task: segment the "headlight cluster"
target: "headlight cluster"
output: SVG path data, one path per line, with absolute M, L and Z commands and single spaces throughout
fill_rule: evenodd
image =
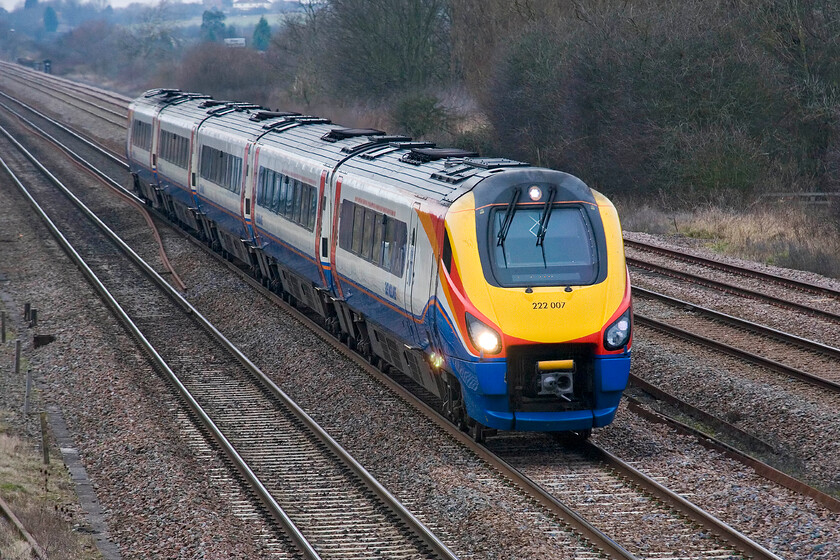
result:
M 498 354 L 501 350 L 501 337 L 496 331 L 468 313 L 466 313 L 466 321 L 470 338 L 474 346 L 483 352 L 490 354 Z
M 631 332 L 631 308 L 629 308 L 614 322 L 605 330 L 604 339 L 604 345 L 607 350 L 618 350 L 627 344 L 629 340 Z

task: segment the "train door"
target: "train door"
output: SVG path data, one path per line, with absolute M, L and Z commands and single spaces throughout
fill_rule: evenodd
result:
M 189 187 L 195 208 L 200 210 L 197 188 L 200 159 L 198 136 L 198 130 L 201 123 L 193 125 L 190 144 L 191 150 L 189 169 Z
M 160 185 L 157 169 L 157 159 L 160 130 L 160 124 L 159 111 L 156 111 L 152 118 L 152 134 L 150 152 L 150 166 L 155 185 Z
M 407 329 L 413 342 L 417 343 L 420 339 L 418 331 L 418 327 L 416 319 L 418 315 L 422 313 L 422 309 L 415 309 L 419 306 L 414 302 L 415 280 L 415 262 L 417 254 L 418 227 L 419 223 L 418 216 L 420 205 L 419 201 L 413 204 L 408 226 L 408 237 L 405 256 L 406 261 L 404 283 L 404 303 L 408 316 L 407 320 L 408 322 Z
M 321 173 L 317 193 L 317 206 L 315 230 L 315 248 L 323 287 L 330 292 L 334 291 L 332 274 L 333 270 L 330 257 L 331 245 L 334 241 L 333 216 L 337 214 L 336 204 L 338 199 L 333 195 L 333 191 L 328 170 L 324 169 Z
M 241 194 L 241 205 L 240 209 L 242 221 L 249 240 L 254 244 L 258 244 L 254 227 L 253 226 L 253 209 L 257 171 L 256 164 L 256 155 L 259 149 L 253 143 L 247 142 L 244 151 L 244 156 L 245 168 L 243 173 Z

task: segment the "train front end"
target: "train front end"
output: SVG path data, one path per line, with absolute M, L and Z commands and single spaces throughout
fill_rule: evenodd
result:
M 486 427 L 505 430 L 585 432 L 612 422 L 629 375 L 632 334 L 631 296 L 620 225 L 615 208 L 607 199 L 571 175 L 545 169 L 528 168 L 510 170 L 489 176 L 454 202 L 447 212 L 439 297 L 455 324 L 440 325 L 452 331 L 442 338 L 449 366 L 460 382 L 463 404 L 469 417 Z

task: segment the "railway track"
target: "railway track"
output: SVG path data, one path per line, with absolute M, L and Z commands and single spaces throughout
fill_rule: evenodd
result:
M 634 318 L 639 323 L 665 333 L 680 337 L 738 357 L 792 378 L 801 380 L 829 391 L 840 392 L 840 349 L 790 334 L 646 289 L 634 287 L 634 302 L 638 302 L 643 313 L 635 311 Z
M 91 86 L 85 86 L 58 78 L 46 78 L 43 74 L 6 62 L 0 62 L 1 73 L 10 79 L 51 96 L 58 96 L 65 103 L 80 111 L 102 120 L 112 125 L 125 127 L 127 123 L 127 114 L 128 102 L 126 98 Z
M 700 265 L 709 268 L 727 272 L 748 278 L 755 278 L 781 286 L 805 292 L 840 300 L 840 290 L 824 286 L 820 286 L 794 279 L 718 261 L 655 245 L 624 239 L 625 246 L 647 252 L 655 253 L 671 259 Z
M 716 525 L 714 529 L 704 528 L 705 521 L 700 523 L 693 521 L 687 523 L 681 518 L 685 513 L 673 515 L 673 519 L 664 522 L 664 526 L 672 528 L 679 527 L 678 531 L 687 541 L 679 546 L 687 546 L 686 550 L 692 550 L 691 554 L 700 555 L 697 557 L 717 557 L 722 554 L 726 557 L 737 556 L 739 550 L 744 551 L 748 551 L 743 553 L 749 555 L 755 555 L 755 557 L 767 558 L 774 557 L 758 547 L 750 551 L 749 538 L 742 542 L 736 537 L 731 535 L 730 539 L 738 544 L 727 544 L 719 542 L 709 538 L 710 532 L 726 532 L 720 525 Z M 677 507 L 672 503 L 659 501 L 653 506 L 654 509 L 648 511 L 648 515 L 660 516 L 663 512 L 674 511 L 671 509 Z M 543 488 L 541 492 L 534 494 L 535 499 L 543 503 L 552 503 L 557 502 L 557 498 L 553 495 L 551 491 L 547 491 Z M 636 498 L 629 497 L 627 503 L 632 504 L 650 501 L 646 491 L 643 490 L 638 493 Z M 637 545 L 641 554 L 639 557 L 657 557 L 655 556 L 650 556 L 652 543 L 646 542 Z M 585 458 L 584 463 L 592 462 L 591 457 L 599 455 L 604 458 L 603 453 L 598 451 L 591 447 L 588 451 L 582 452 Z M 711 547 L 707 547 L 703 549 L 691 549 L 697 543 L 703 543 L 707 544 L 711 541 L 714 541 Z M 611 484 L 616 485 L 615 478 L 610 479 L 610 475 L 608 473 L 604 478 L 607 489 Z M 663 544 L 660 552 L 664 554 L 669 550 L 671 546 L 677 546 L 672 543 Z M 522 478 L 517 484 L 522 484 L 524 488 L 529 485 L 526 478 Z M 510 456 L 515 461 L 521 461 L 521 457 L 514 452 Z M 564 512 L 564 508 L 560 507 L 556 515 L 567 515 L 569 512 Z M 504 472 L 505 468 L 499 463 L 493 467 Z M 585 502 L 591 502 L 592 495 L 581 498 Z M 620 526 L 626 521 L 617 519 L 616 524 Z M 455 430 L 452 437 L 463 437 L 463 434 L 456 436 L 455 434 L 460 433 Z M 480 455 L 483 453 L 480 447 L 475 450 Z M 633 547 L 632 537 L 628 537 L 628 541 Z M 609 466 L 607 470 L 615 468 L 614 466 Z M 527 463 L 518 463 L 527 467 Z M 594 468 L 592 464 L 586 468 Z M 574 469 L 578 467 L 572 466 L 568 468 Z M 630 487 L 637 483 L 627 485 Z M 559 507 L 555 503 L 553 507 Z M 585 475 L 589 477 L 592 473 Z M 625 472 L 633 472 L 629 470 Z M 707 523 L 714 523 L 710 521 Z
M 142 315 L 139 327 L 153 331 L 157 347 L 170 341 L 178 341 L 177 347 L 165 353 L 174 357 L 172 369 L 185 368 L 198 371 L 184 382 L 198 401 L 218 402 L 212 409 L 225 419 L 217 421 L 236 435 L 229 439 L 245 443 L 236 447 L 247 449 L 240 454 L 245 458 L 254 457 L 249 463 L 253 471 L 276 482 L 277 493 L 306 495 L 307 489 L 299 486 L 314 479 L 320 481 L 320 487 L 307 490 L 332 509 L 331 514 L 344 516 L 333 523 L 316 517 L 296 497 L 291 506 L 309 521 L 308 526 L 322 528 L 328 533 L 311 540 L 315 548 L 328 537 L 348 533 L 347 527 L 358 527 L 358 531 L 345 536 L 359 547 L 370 540 L 364 535 L 376 535 L 375 528 L 363 525 L 364 514 L 372 515 L 339 499 L 352 491 L 337 488 L 336 481 L 347 473 L 331 473 L 328 464 L 289 444 L 307 437 L 290 432 L 290 427 L 267 422 L 272 408 L 265 403 L 260 406 L 248 406 L 248 399 L 255 400 L 257 395 L 243 395 L 241 387 L 248 382 L 244 373 L 232 379 L 224 374 L 235 368 L 234 364 L 218 364 L 218 357 L 222 351 L 212 351 L 213 361 L 201 362 L 206 350 L 199 357 L 189 349 L 209 347 L 210 341 L 185 340 L 186 324 L 173 320 L 169 313 L 164 313 L 165 301 L 138 296 L 138 282 L 121 281 L 114 278 L 113 282 L 120 285 L 130 303 L 129 307 Z M 569 534 L 561 541 L 580 558 L 598 557 L 604 554 L 604 548 L 595 547 L 585 538 L 560 526 L 553 526 L 552 532 Z M 377 534 L 377 553 L 389 557 L 412 557 L 417 556 L 393 549 L 385 537 Z M 608 554 L 619 558 L 633 558 L 623 554 L 611 541 L 595 531 L 590 536 L 603 540 Z M 429 557 L 434 550 L 427 545 L 420 550 L 420 557 Z M 125 267 L 103 263 L 108 272 Z M 282 394 L 276 389 L 271 391 L 271 400 L 279 399 Z M 349 557 L 365 557 L 365 552 L 349 552 Z M 167 326 L 161 333 L 156 325 L 162 321 Z M 403 519 L 392 520 L 396 527 L 405 523 Z M 324 498 L 332 495 L 340 498 L 331 502 Z M 248 427 L 240 427 L 243 418 L 249 421 Z M 277 471 L 285 471 L 289 478 L 283 479 Z M 309 466 L 302 469 L 301 461 Z M 438 554 L 433 557 L 448 557 Z
M 10 144 L 27 156 L 29 164 L 18 155 L 10 165 L 24 174 L 29 184 L 26 188 L 7 164 L 3 166 L 34 205 L 50 209 L 54 236 L 68 240 L 67 250 L 107 303 L 193 409 L 193 413 L 222 449 L 286 534 L 278 536 L 274 549 L 278 557 L 336 558 L 375 555 L 410 558 L 454 558 L 450 551 L 286 396 L 114 234 L 100 221 L 94 229 L 95 216 L 75 205 L 70 212 L 65 197 L 76 198 L 57 189 L 59 184 L 42 166 L 2 128 L 8 153 Z
M 121 108 L 127 111 L 131 98 L 107 89 L 67 79 L 51 74 L 46 74 L 11 62 L 0 61 L 0 68 L 8 72 L 14 72 L 29 83 L 34 82 L 54 87 L 59 86 L 71 91 L 84 94 L 95 99 L 106 102 L 117 108 Z
M 440 411 L 427 404 L 428 398 L 423 398 L 406 388 L 406 378 L 398 374 L 399 382 L 370 364 L 333 337 L 313 318 L 288 304 L 231 263 L 221 261 L 269 300 L 304 322 L 326 342 L 337 349 L 421 413 L 442 432 L 434 437 L 442 442 L 451 439 L 464 446 L 537 502 L 592 541 L 606 537 L 628 552 L 626 558 L 778 558 L 755 542 L 656 482 L 620 459 L 594 444 L 573 441 L 568 445 L 560 445 L 551 436 L 536 434 L 510 434 L 488 440 L 486 446 L 478 443 L 447 420 Z M 662 524 L 649 532 L 655 535 L 670 535 L 666 538 L 639 538 L 639 526 L 650 527 L 652 518 Z M 568 475 L 559 485 L 556 478 L 562 474 Z M 512 453 L 517 448 L 522 454 Z
M 840 322 L 840 292 L 831 288 L 811 285 L 800 281 L 732 265 L 656 246 L 625 240 L 625 246 L 643 254 L 645 259 L 628 255 L 627 262 L 631 269 L 642 270 L 710 288 L 723 292 L 768 303 L 777 307 L 789 309 L 832 322 Z M 712 275 L 725 275 L 726 280 L 715 279 Z M 684 267 L 675 267 L 675 262 L 686 263 Z

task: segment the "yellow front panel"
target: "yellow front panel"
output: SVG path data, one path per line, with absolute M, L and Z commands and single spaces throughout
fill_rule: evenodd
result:
M 607 254 L 599 257 L 608 263 L 608 275 L 604 282 L 590 286 L 573 286 L 570 292 L 565 291 L 564 287 L 533 287 L 531 293 L 526 293 L 525 288 L 503 288 L 492 286 L 486 282 L 479 256 L 475 220 L 475 203 L 472 193 L 468 193 L 453 204 L 445 218 L 453 241 L 453 257 L 462 279 L 466 295 L 479 311 L 493 321 L 507 335 L 534 342 L 547 343 L 574 340 L 599 332 L 619 306 L 625 293 L 626 273 L 620 224 L 614 206 L 604 197 L 593 190 L 605 230 Z

